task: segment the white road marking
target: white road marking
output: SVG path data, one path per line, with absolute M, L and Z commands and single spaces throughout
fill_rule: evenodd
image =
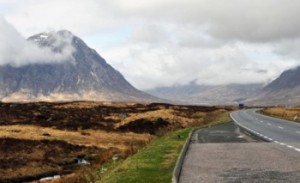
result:
M 261 121 L 259 122 L 264 123 L 264 121 Z
M 231 118 L 235 121 L 235 123 L 251 132 L 266 139 L 267 140 L 268 140 L 277 144 L 284 146 L 288 148 L 290 148 L 298 152 L 300 152 L 300 149 L 290 145 L 274 140 L 273 139 L 266 136 L 263 136 L 265 135 L 259 133 L 254 130 L 250 129 L 247 127 L 243 125 L 236 121 L 232 115 L 231 114 Z M 283 127 L 279 126 L 277 127 L 283 129 Z M 300 131 L 297 131 L 295 132 L 300 134 Z M 269 126 L 272 126 L 270 125 L 272 124 L 268 123 Z

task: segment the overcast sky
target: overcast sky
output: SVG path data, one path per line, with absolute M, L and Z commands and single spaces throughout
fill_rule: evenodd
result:
M 80 37 L 91 47 L 97 50 L 100 55 L 110 64 L 122 73 L 126 79 L 139 89 L 149 89 L 155 87 L 187 84 L 194 80 L 199 84 L 218 84 L 267 82 L 277 77 L 283 70 L 300 65 L 300 20 L 300 1 L 294 0 L 177 0 L 28 0 L 0 0 L 0 38 L 6 37 L 8 30 L 15 30 L 25 38 L 37 33 L 63 29 L 69 30 Z M 0 49 L 6 47 L 1 39 Z

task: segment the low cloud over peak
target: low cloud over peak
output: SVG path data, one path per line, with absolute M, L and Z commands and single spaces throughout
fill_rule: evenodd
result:
M 35 36 L 31 37 L 27 40 L 10 24 L 2 17 L 0 15 L 0 65 L 4 65 L 8 64 L 14 66 L 20 66 L 28 64 L 45 63 L 59 63 L 59 62 L 71 60 L 72 56 L 73 49 L 72 44 L 72 36 L 61 35 L 52 33 L 42 33 Z M 37 42 L 41 42 L 43 38 L 44 39 L 52 39 L 53 48 L 42 45 L 37 44 Z M 58 47 L 59 46 L 63 46 L 60 52 L 55 51 L 54 47 Z

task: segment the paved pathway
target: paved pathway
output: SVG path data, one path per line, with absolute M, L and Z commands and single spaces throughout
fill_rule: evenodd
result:
M 274 143 L 269 143 L 261 140 L 251 135 L 237 126 L 233 123 L 227 123 L 229 124 L 222 125 L 208 129 L 201 130 L 194 134 L 193 138 L 193 142 L 190 146 L 186 157 L 183 166 L 180 179 L 180 183 L 205 183 L 226 182 L 230 183 L 239 182 L 255 182 L 259 183 L 264 182 L 280 182 L 284 183 L 289 182 L 300 182 L 300 153 L 284 146 Z

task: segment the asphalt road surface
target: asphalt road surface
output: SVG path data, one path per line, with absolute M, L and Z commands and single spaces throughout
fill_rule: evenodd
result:
M 294 150 L 300 152 L 300 123 L 296 123 L 267 116 L 257 113 L 255 109 L 250 110 L 244 110 L 233 112 L 231 115 L 232 119 L 239 125 L 247 129 L 253 133 L 259 136 L 264 138 L 269 141 L 274 142 L 278 144 Z
M 230 183 L 247 182 L 251 183 L 278 182 L 282 183 L 291 182 L 300 182 L 300 152 L 297 151 L 299 141 L 295 138 L 282 136 L 282 141 L 275 142 L 270 140 L 269 133 L 261 136 L 257 135 L 253 135 L 254 131 L 250 133 L 245 128 L 252 128 L 249 124 L 253 124 L 258 133 L 264 134 L 264 128 L 258 126 L 261 120 L 255 121 L 258 115 L 252 110 L 234 112 L 232 116 L 236 121 L 244 126 L 244 129 L 240 127 L 233 122 L 210 128 L 202 129 L 194 133 L 193 137 L 183 164 L 179 183 L 198 183 L 223 182 Z M 280 130 L 287 128 L 282 124 L 267 122 L 269 118 L 262 117 L 262 121 L 266 121 L 267 126 L 276 126 Z M 294 148 L 283 145 L 279 143 L 288 144 Z

